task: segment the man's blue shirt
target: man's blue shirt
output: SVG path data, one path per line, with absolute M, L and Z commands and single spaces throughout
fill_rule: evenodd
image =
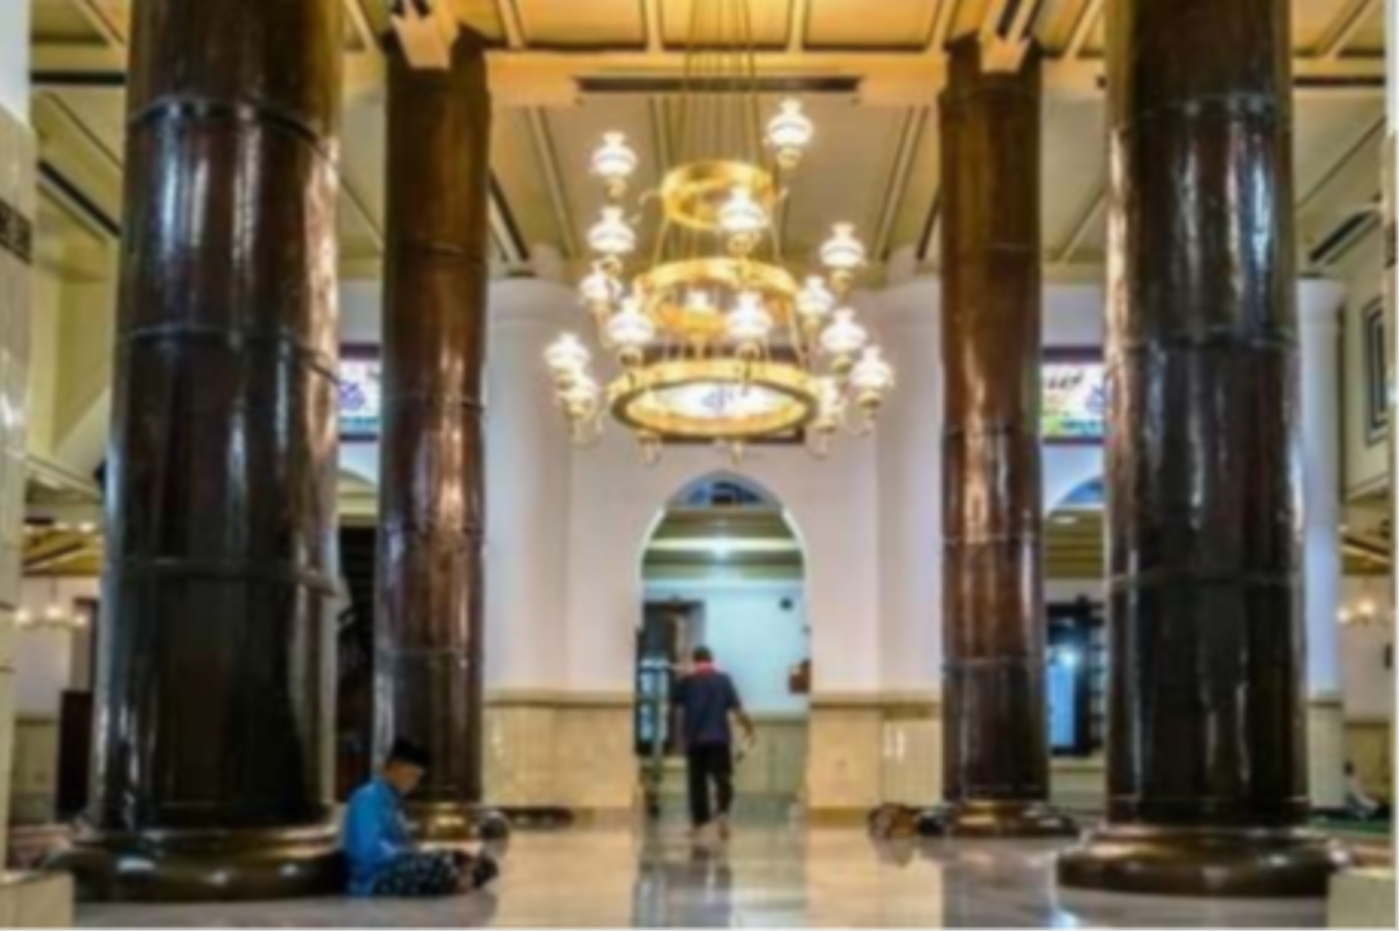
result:
M 369 895 L 377 879 L 394 859 L 411 848 L 400 796 L 387 782 L 377 777 L 356 791 L 350 799 L 345 821 L 343 844 L 350 875 L 349 892 L 356 895 Z
M 683 738 L 687 748 L 712 746 L 728 746 L 733 743 L 729 715 L 742 709 L 736 688 L 728 675 L 710 666 L 701 666 L 680 680 L 675 689 L 673 700 L 682 713 Z

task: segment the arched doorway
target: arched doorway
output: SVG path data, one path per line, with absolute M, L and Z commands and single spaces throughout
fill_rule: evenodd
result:
M 667 819 L 684 817 L 684 762 L 676 735 L 672 733 L 669 694 L 674 679 L 685 671 L 692 648 L 703 644 L 714 652 L 719 666 L 731 675 L 758 730 L 757 741 L 740 749 L 735 770 L 739 818 L 786 816 L 801 800 L 806 770 L 811 648 L 806 606 L 803 545 L 780 501 L 750 480 L 729 474 L 714 474 L 689 485 L 668 501 L 641 554 L 643 608 L 636 640 L 637 713 L 635 750 L 649 812 Z

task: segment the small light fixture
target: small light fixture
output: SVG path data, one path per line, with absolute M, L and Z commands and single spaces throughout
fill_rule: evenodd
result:
M 594 152 L 591 164 L 593 173 L 602 178 L 609 197 L 617 198 L 625 194 L 627 183 L 639 164 L 639 159 L 636 153 L 627 142 L 624 134 L 619 132 L 608 132 L 603 134 L 603 142 Z
M 856 271 L 865 264 L 866 255 L 865 246 L 855 237 L 853 224 L 841 223 L 835 225 L 831 237 L 820 247 L 820 259 L 830 272 L 838 290 L 845 288 L 851 281 Z
M 855 399 L 866 418 L 872 418 L 882 405 L 885 396 L 893 386 L 894 378 L 893 368 L 882 358 L 882 352 L 878 347 L 868 346 L 863 349 L 859 358 L 850 371 L 850 383 L 855 395 Z
M 729 340 L 738 346 L 741 356 L 753 357 L 761 352 L 762 344 L 766 341 L 774 326 L 773 318 L 763 303 L 761 297 L 753 292 L 743 292 L 738 295 L 737 306 L 727 314 L 725 322 L 725 333 Z
M 601 392 L 596 381 L 586 373 L 582 373 L 560 392 L 560 400 L 571 417 L 586 417 L 591 415 L 597 404 Z
M 601 219 L 589 230 L 588 241 L 591 250 L 614 262 L 634 251 L 636 246 L 636 233 L 624 220 L 622 208 L 614 206 L 607 206 L 602 209 Z
M 774 151 L 779 167 L 786 171 L 794 170 L 814 135 L 814 127 L 811 120 L 803 113 L 801 101 L 790 97 L 780 104 L 779 112 L 768 122 L 766 140 Z
M 619 360 L 626 366 L 633 366 L 643 361 L 645 348 L 654 340 L 656 333 L 655 323 L 641 308 L 640 302 L 633 296 L 622 301 L 621 309 L 606 322 L 605 335 L 610 343 L 618 348 Z
M 591 357 L 590 352 L 574 333 L 565 333 L 558 337 L 545 351 L 546 364 L 554 376 L 556 383 L 562 386 L 568 385 L 584 374 Z
M 744 255 L 751 251 L 758 240 L 759 234 L 767 227 L 769 219 L 765 210 L 753 197 L 748 187 L 736 187 L 719 210 L 717 216 L 718 225 L 728 238 L 730 250 L 734 255 Z
M 818 331 L 835 307 L 836 299 L 823 278 L 816 276 L 809 276 L 795 299 L 795 307 L 798 317 L 808 331 Z
M 606 311 L 620 296 L 622 289 L 620 283 L 600 266 L 595 264 L 592 272 L 579 282 L 579 293 L 584 305 L 594 312 Z
M 708 293 L 699 289 L 692 289 L 686 294 L 684 306 L 686 312 L 693 315 L 713 315 L 717 309 L 712 299 Z
M 848 372 L 853 362 L 853 357 L 868 344 L 868 332 L 854 320 L 854 310 L 847 308 L 841 308 L 835 312 L 834 318 L 821 333 L 821 347 L 834 359 L 836 371 L 843 373 Z

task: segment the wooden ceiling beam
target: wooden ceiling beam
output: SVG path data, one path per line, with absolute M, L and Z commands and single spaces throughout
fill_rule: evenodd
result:
M 789 12 L 790 22 L 788 35 L 787 50 L 788 54 L 801 54 L 805 48 L 805 33 L 810 14 L 811 0 L 789 0 Z
M 527 47 L 523 24 L 520 12 L 515 0 L 497 0 L 497 10 L 505 37 L 507 47 L 512 50 L 521 50 Z
M 492 86 L 498 107 L 574 108 L 581 102 L 579 79 L 646 80 L 683 74 L 684 53 L 667 51 L 658 55 L 636 50 L 591 52 L 513 51 L 502 49 L 487 53 Z M 878 107 L 928 106 L 945 83 L 945 63 L 940 55 L 878 51 L 805 52 L 759 51 L 754 55 L 760 77 L 800 83 L 845 78 L 857 84 L 856 95 L 863 105 Z M 33 78 L 37 88 L 125 89 L 125 53 L 119 49 L 42 43 L 33 48 Z M 1385 64 L 1382 56 L 1345 57 L 1327 61 L 1309 56 L 1294 61 L 1298 96 L 1379 100 L 1384 96 Z M 1045 91 L 1049 95 L 1099 98 L 1103 91 L 1103 62 L 1099 59 L 1055 58 L 1045 63 Z M 345 56 L 345 92 L 348 100 L 382 91 L 384 76 L 383 57 L 377 52 L 351 52 Z

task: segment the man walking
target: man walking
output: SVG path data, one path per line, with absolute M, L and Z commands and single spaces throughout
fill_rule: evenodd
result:
M 737 717 L 749 741 L 754 738 L 754 727 L 742 704 L 731 678 L 716 667 L 713 654 L 707 647 L 699 646 L 693 652 L 693 670 L 677 682 L 673 697 L 678 732 L 682 738 L 686 754 L 692 835 L 697 838 L 712 819 L 711 786 L 717 798 L 717 821 L 720 837 L 727 839 L 730 828 L 729 818 L 733 800 L 733 743 L 730 715 Z

